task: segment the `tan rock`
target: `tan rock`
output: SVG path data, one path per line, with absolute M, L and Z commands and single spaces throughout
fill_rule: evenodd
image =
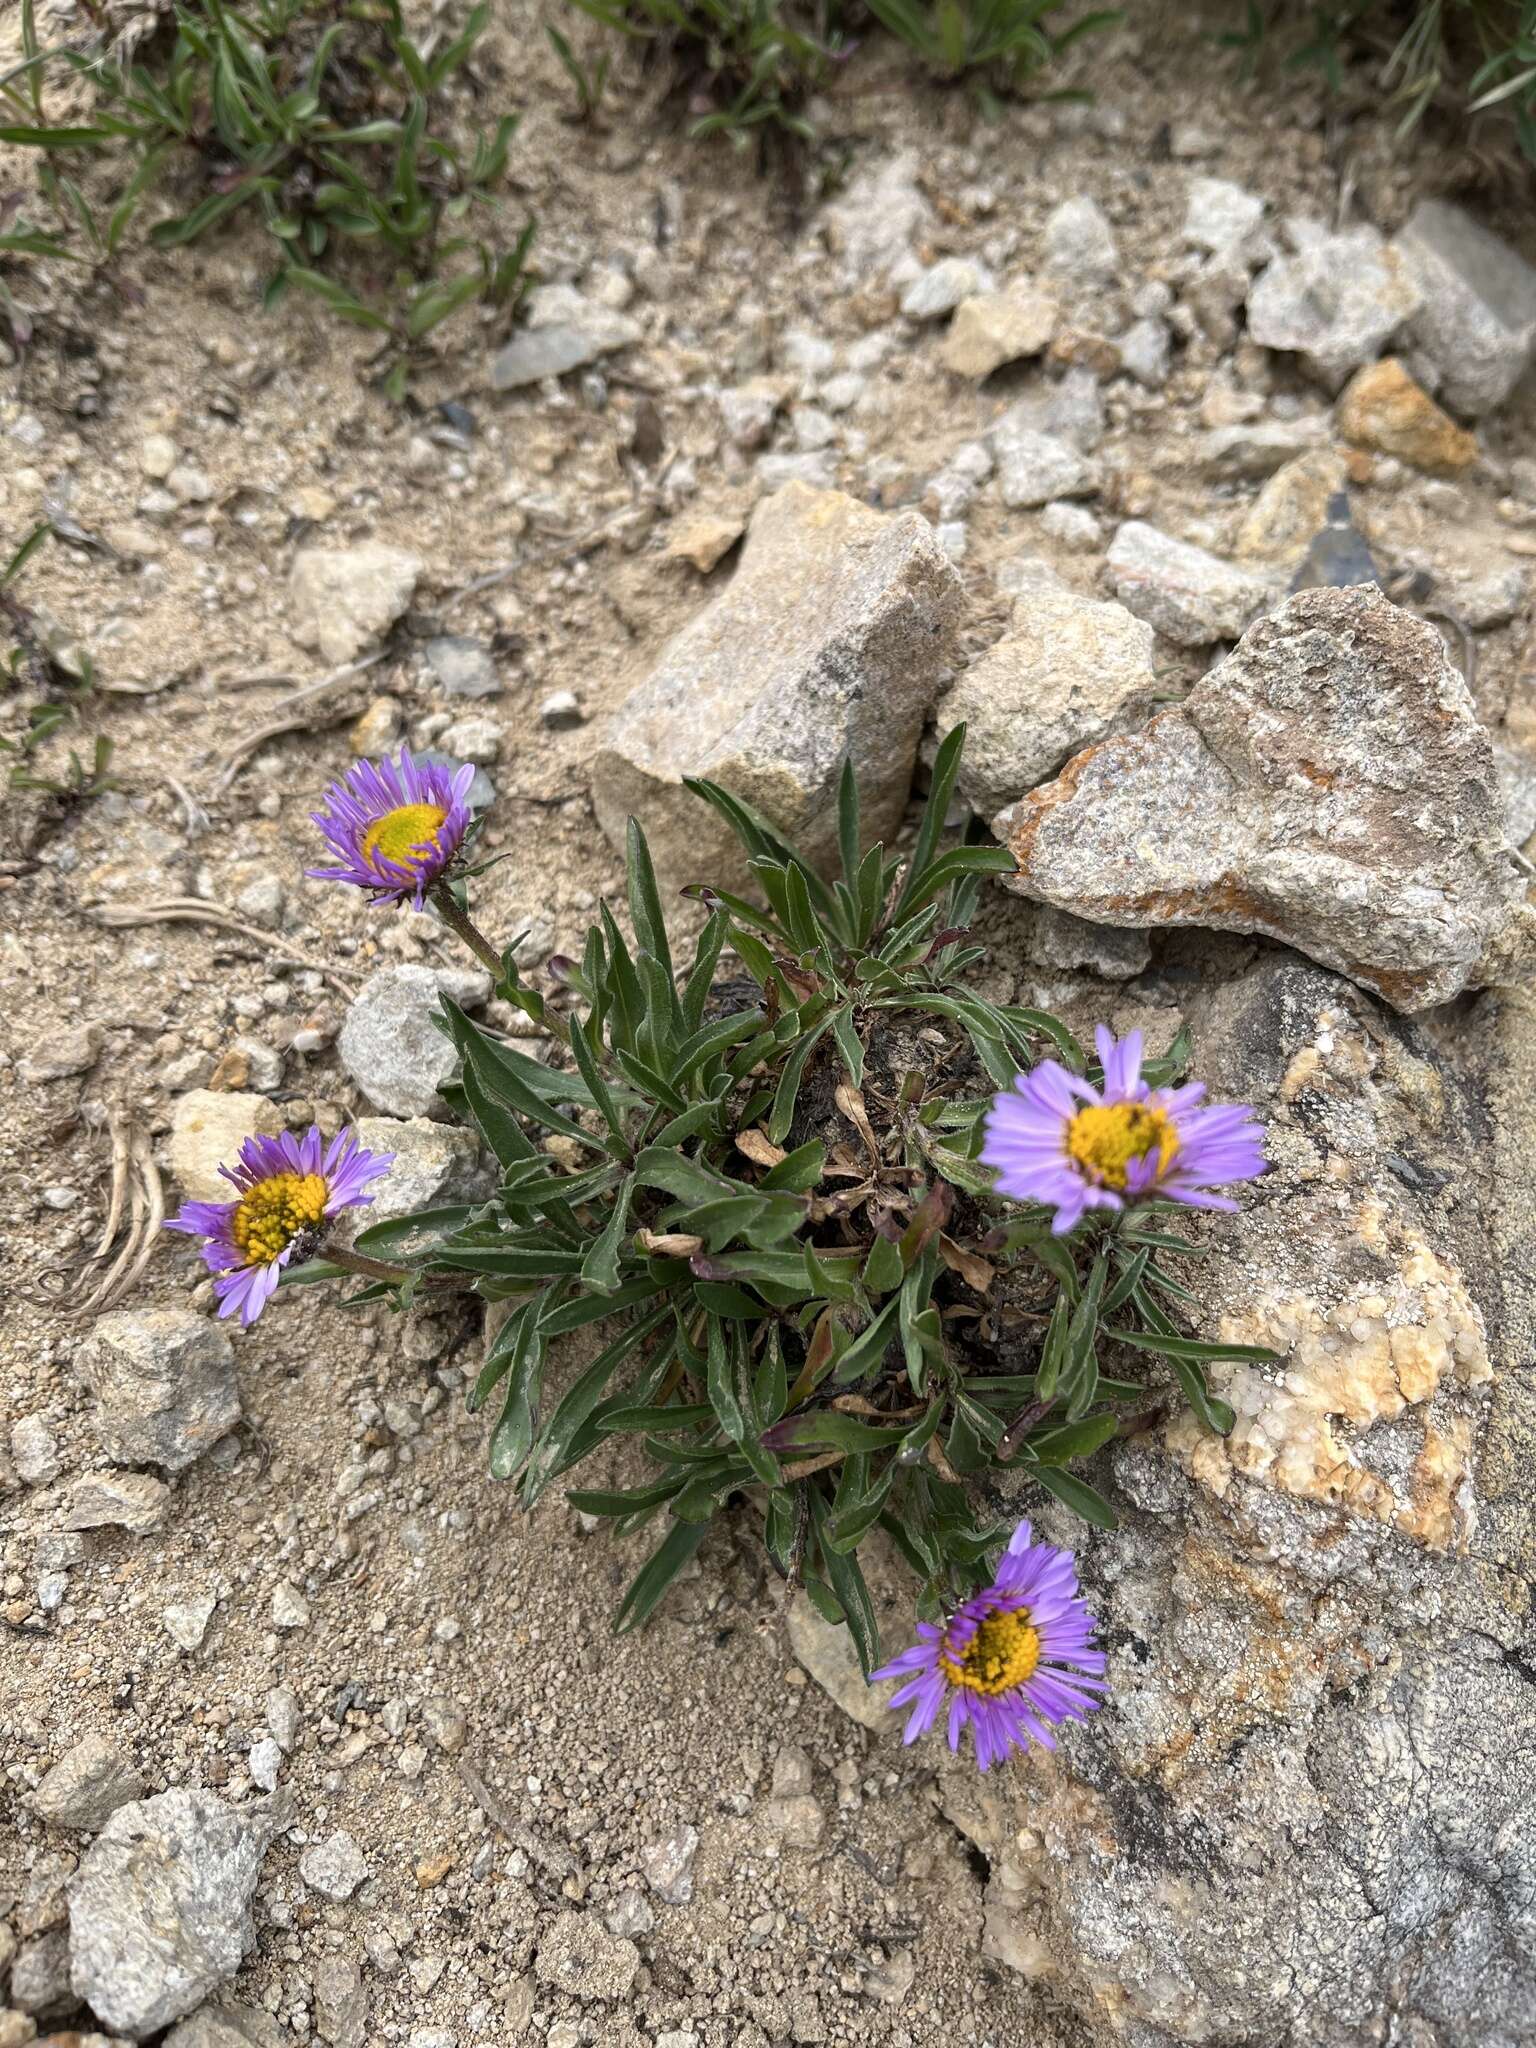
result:
M 699 513 L 684 520 L 670 538 L 664 552 L 668 559 L 682 560 L 706 575 L 712 571 L 741 537 L 746 522 L 743 515 Z
M 1020 288 L 1010 292 L 982 294 L 967 299 L 957 307 L 940 349 L 940 361 L 954 374 L 978 381 L 1008 362 L 1039 354 L 1049 345 L 1061 310 L 1050 294 L 1031 288 Z
M 1474 464 L 1479 453 L 1475 437 L 1449 417 L 1408 373 L 1399 360 L 1389 357 L 1359 370 L 1339 398 L 1337 410 L 1338 429 L 1348 441 L 1381 454 L 1393 456 L 1432 476 L 1457 476 Z
M 822 864 L 836 860 L 836 787 L 846 758 L 859 776 L 866 833 L 889 841 L 905 808 L 922 721 L 951 652 L 962 592 L 958 577 L 927 522 L 915 513 L 884 515 L 842 493 L 793 483 L 755 508 L 740 564 L 728 587 L 669 642 L 652 674 L 626 699 L 592 765 L 592 792 L 599 824 L 614 846 L 622 848 L 630 814 L 641 822 L 665 884 L 744 876 L 740 847 L 711 810 L 682 786 L 684 777 L 708 777 L 759 808 Z
M 1288 461 L 1269 478 L 1251 507 L 1239 532 L 1234 552 L 1243 561 L 1281 564 L 1297 562 L 1326 521 L 1329 499 L 1346 485 L 1347 458 L 1334 448 L 1319 448 Z
M 233 1165 L 245 1140 L 256 1135 L 277 1136 L 284 1127 L 277 1109 L 263 1097 L 249 1093 L 192 1089 L 177 1100 L 168 1150 L 172 1172 L 187 1195 L 197 1201 L 233 1200 L 233 1192 L 218 1170 L 223 1165 Z

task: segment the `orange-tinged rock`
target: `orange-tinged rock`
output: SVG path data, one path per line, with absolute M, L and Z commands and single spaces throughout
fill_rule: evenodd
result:
M 1336 421 L 1343 438 L 1359 446 L 1397 458 L 1428 474 L 1447 477 L 1461 474 L 1475 462 L 1478 452 L 1476 440 L 1435 403 L 1397 359 L 1389 357 L 1360 369 L 1339 398 Z

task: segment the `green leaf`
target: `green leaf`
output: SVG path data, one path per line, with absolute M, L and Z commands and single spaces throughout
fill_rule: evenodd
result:
M 867 1680 L 880 1661 L 880 1644 L 878 1624 L 863 1575 L 855 1557 L 835 1551 L 827 1539 L 828 1511 L 825 1498 L 813 1487 L 810 1493 L 811 1511 L 826 1575 L 852 1635 L 863 1673 Z
M 874 1294 L 888 1294 L 900 1286 L 904 1280 L 906 1270 L 898 1247 L 894 1241 L 881 1235 L 875 1235 L 863 1271 L 864 1284 Z
M 525 1470 L 522 1483 L 523 1506 L 531 1510 L 548 1484 L 566 1465 L 572 1445 L 597 1406 L 618 1366 L 666 1320 L 670 1312 L 665 1304 L 621 1333 L 571 1384 L 537 1440 Z
M 1118 1528 L 1118 1519 L 1108 1502 L 1093 1488 L 1073 1474 L 1041 1465 L 1033 1474 L 1042 1487 L 1083 1519 L 1094 1526 L 1108 1530 Z
M 448 282 L 435 282 L 425 287 L 409 302 L 404 323 L 408 340 L 419 340 L 447 318 L 480 295 L 484 282 L 482 273 L 475 271 Z
M 842 1004 L 832 1015 L 831 1024 L 842 1060 L 854 1089 L 862 1088 L 865 1054 L 855 1026 L 851 1006 Z
M 1104 1332 L 1115 1341 L 1135 1348 L 1154 1352 L 1174 1360 L 1209 1362 L 1229 1361 L 1271 1364 L 1279 1362 L 1281 1354 L 1266 1347 L 1203 1341 L 1175 1334 L 1115 1329 Z
M 759 1185 L 764 1191 L 807 1193 L 821 1182 L 825 1164 L 825 1149 L 819 1141 L 810 1141 L 787 1153 L 783 1160 L 767 1171 Z
M 713 1317 L 722 1317 L 732 1320 L 762 1320 L 769 1312 L 760 1301 L 756 1301 L 739 1289 L 722 1283 L 696 1282 L 694 1291 L 699 1304 Z
M 708 1522 L 677 1522 L 633 1580 L 615 1617 L 613 1629 L 616 1636 L 642 1625 L 649 1618 L 669 1587 L 700 1546 L 709 1527 Z
M 1061 1465 L 1093 1454 L 1117 1434 L 1118 1418 L 1108 1413 L 1086 1417 L 1054 1429 L 1032 1434 L 1027 1440 L 1027 1450 L 1031 1457 L 1043 1464 Z
M 620 1253 L 626 1235 L 630 1205 L 635 1185 L 633 1177 L 628 1175 L 620 1185 L 601 1233 L 595 1238 L 581 1265 L 580 1276 L 583 1285 L 599 1294 L 610 1295 L 620 1284 Z
M 893 916 L 898 923 L 908 913 L 915 884 L 922 879 L 933 859 L 950 805 L 961 759 L 966 729 L 962 722 L 952 729 L 938 749 L 916 840 Z
M 857 901 L 861 861 L 860 848 L 861 833 L 859 790 L 851 756 L 845 757 L 840 777 L 837 802 L 839 846 L 844 883 Z
M 890 1343 L 898 1335 L 900 1295 L 892 1298 L 881 1312 L 841 1354 L 834 1369 L 839 1385 L 850 1385 L 877 1367 Z
M 827 1449 L 857 1452 L 898 1445 L 907 1432 L 904 1426 L 881 1427 L 833 1408 L 800 1412 L 778 1423 L 764 1434 L 764 1445 L 776 1454 Z
M 1058 1296 L 1053 1307 L 1045 1338 L 1036 1379 L 1036 1398 L 1044 1403 L 1054 1400 L 1066 1351 L 1070 1312 L 1065 1294 Z
M 545 1340 L 535 1330 L 537 1299 L 511 1318 L 508 1327 L 516 1327 L 510 1362 L 510 1373 L 502 1410 L 491 1439 L 489 1464 L 493 1479 L 502 1480 L 512 1477 L 523 1465 L 529 1453 L 537 1423 L 537 1409 Z
M 783 1067 L 766 1128 L 772 1143 L 781 1144 L 788 1135 L 792 1126 L 798 1092 L 809 1058 L 832 1021 L 824 1016 L 797 1044 Z
M 675 992 L 671 954 L 653 866 L 644 833 L 636 820 L 631 816 L 627 829 L 627 889 L 632 922 L 640 949 L 654 957 L 665 973 L 677 1013 L 676 1021 L 681 1032 L 682 1018 Z

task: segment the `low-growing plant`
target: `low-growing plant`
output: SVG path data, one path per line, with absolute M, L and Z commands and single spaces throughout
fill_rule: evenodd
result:
M 527 222 L 508 246 L 498 237 L 493 190 L 504 172 L 518 117 L 504 114 L 462 150 L 445 129 L 444 88 L 470 61 L 490 19 L 488 0 L 473 8 L 459 33 L 424 54 L 408 35 L 397 0 L 188 0 L 128 58 L 38 47 L 31 0 L 24 0 L 22 23 L 27 62 L 0 87 L 15 119 L 0 124 L 0 140 L 36 149 L 44 160 L 39 182 L 63 223 L 98 261 L 116 254 L 130 223 L 150 196 L 176 192 L 181 209 L 151 227 L 150 241 L 163 249 L 193 242 L 235 215 L 254 212 L 273 241 L 276 260 L 263 294 L 268 304 L 292 287 L 311 292 L 343 319 L 381 334 L 399 357 L 453 312 L 473 301 L 509 306 L 520 292 L 533 226 Z M 47 119 L 42 78 L 51 61 L 88 83 L 95 104 L 77 123 Z M 76 173 L 85 157 L 104 155 L 132 166 L 104 220 L 91 208 Z M 61 238 L 30 230 L 33 256 L 72 253 Z
M 468 1404 L 491 1412 L 489 1467 L 532 1509 L 554 1488 L 625 1533 L 660 1522 L 660 1539 L 620 1605 L 618 1627 L 643 1622 L 721 1513 L 753 1515 L 774 1568 L 852 1632 L 867 1672 L 879 1661 L 878 1628 L 857 1555 L 863 1539 L 883 1528 L 923 1580 L 922 1613 L 937 1617 L 984 1580 L 1007 1526 L 990 1474 L 1014 1473 L 1091 1521 L 1112 1525 L 1110 1506 L 1072 1467 L 1167 1405 L 1169 1392 L 1136 1374 L 1149 1356 L 1163 1361 L 1207 1428 L 1229 1429 L 1233 1414 L 1206 1389 L 1205 1362 L 1271 1354 L 1185 1336 L 1174 1317 L 1190 1296 L 1169 1265 L 1195 1248 L 1164 1225 L 1175 1202 L 1232 1207 L 1207 1189 L 1263 1170 L 1246 1109 L 1195 1109 L 1200 1089 L 1173 1087 L 1188 1051 L 1182 1036 L 1159 1061 L 1100 1034 L 1097 1064 L 1056 1017 L 977 994 L 966 977 L 982 956 L 968 930 L 984 877 L 1012 870 L 1003 848 L 942 838 L 964 741 L 960 727 L 942 745 L 914 845 L 904 859 L 863 841 L 857 783 L 845 766 L 837 804 L 841 873 L 831 883 L 761 815 L 714 783 L 690 784 L 738 837 L 761 902 L 703 883 L 686 890 L 708 913 L 689 965 L 677 966 L 644 833 L 628 828 L 628 939 L 606 904 L 580 958 L 548 963 L 578 1004 L 567 1016 L 484 937 L 468 913 L 466 775 L 410 760 L 360 765 L 331 790 L 318 820 L 340 864 L 312 871 L 397 901 L 430 901 L 492 971 L 500 996 L 553 1035 L 559 1063 L 537 1060 L 445 999 L 443 1023 L 461 1063 L 443 1092 L 499 1163 L 494 1196 L 364 1228 L 346 1253 L 326 1248 L 325 1218 L 388 1168 L 387 1158 L 342 1152 L 242 1157 L 239 1203 L 188 1209 L 177 1226 L 206 1237 L 224 1309 L 252 1319 L 284 1275 L 309 1282 L 359 1272 L 371 1282 L 354 1299 L 408 1303 L 457 1286 L 495 1303 L 495 1328 Z M 638 1481 L 581 1483 L 578 1468 L 625 1438 L 651 1467 Z M 560 1339 L 602 1325 L 604 1341 L 555 1397 L 544 1381 Z
M 769 133 L 809 140 L 813 132 L 803 110 L 808 99 L 823 86 L 847 42 L 841 26 L 842 0 L 823 0 L 819 8 L 807 0 L 571 0 L 583 13 L 669 67 L 670 95 L 689 110 L 688 133 L 697 139 L 721 134 L 739 146 Z M 606 74 L 585 73 L 561 37 L 555 46 L 583 101 L 592 96 L 582 77 L 597 77 L 598 92 Z
M 1062 22 L 1062 0 L 866 0 L 871 12 L 882 25 L 916 52 L 930 71 L 942 80 L 970 79 L 984 94 L 1013 90 L 1055 64 L 1076 44 L 1121 22 L 1121 10 L 1095 10 Z
M 1372 68 L 1388 107 L 1397 109 L 1399 137 L 1406 138 L 1435 106 L 1445 107 L 1469 125 L 1488 113 L 1508 125 L 1524 158 L 1536 165 L 1536 0 L 1331 0 L 1244 0 L 1242 24 L 1219 34 L 1217 40 L 1237 53 L 1244 77 L 1254 77 L 1265 58 L 1273 58 L 1283 70 L 1318 72 L 1332 91 L 1342 90 L 1349 64 L 1359 58 Z

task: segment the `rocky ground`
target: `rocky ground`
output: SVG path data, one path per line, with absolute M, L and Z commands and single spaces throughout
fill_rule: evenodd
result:
M 82 805 L 13 793 L 0 832 L 0 1175 L 7 1305 L 0 1337 L 0 1646 L 0 2045 L 71 2026 L 191 2048 L 626 2042 L 721 2048 L 847 2040 L 1484 2048 L 1536 2041 L 1532 1528 L 1532 1023 L 1522 842 L 1535 852 L 1536 246 L 1521 207 L 1463 193 L 1477 224 L 1442 207 L 1466 167 L 1351 105 L 1242 89 L 1186 17 L 1119 33 L 1091 104 L 1010 108 L 998 126 L 861 51 L 824 112 L 833 147 L 798 194 L 623 110 L 597 135 L 565 125 L 562 75 L 509 6 L 491 41 L 522 126 L 512 176 L 539 219 L 540 291 L 516 333 L 452 331 L 403 412 L 369 387 L 364 344 L 299 304 L 252 314 L 264 253 L 240 237 L 127 264 L 129 289 L 93 283 L 0 378 L 0 537 L 13 546 L 46 511 L 75 538 L 33 556 L 16 587 L 67 661 L 88 652 L 97 684 L 41 763 L 107 735 L 120 788 Z M 481 1334 L 457 1314 L 346 1315 L 317 1294 L 283 1295 L 246 1336 L 216 1326 L 191 1248 L 154 1227 L 248 1132 L 356 1119 L 402 1154 L 398 1207 L 476 1184 L 474 1147 L 436 1117 L 443 1045 L 425 1021 L 439 986 L 485 1001 L 442 926 L 303 878 L 322 784 L 398 738 L 477 764 L 495 867 L 478 886 L 484 923 L 539 971 L 621 881 L 609 833 L 635 807 L 677 880 L 710 850 L 669 784 L 679 768 L 732 774 L 814 834 L 841 753 L 852 747 L 896 824 L 929 718 L 972 726 L 966 797 L 1016 847 L 1023 891 L 988 899 L 989 986 L 1165 1041 L 1189 1021 L 1201 1071 L 1270 1120 L 1275 1171 L 1213 1244 L 1196 1324 L 1287 1349 L 1283 1373 L 1229 1375 L 1240 1426 L 1224 1445 L 1177 1419 L 1100 1461 L 1125 1526 L 1085 1545 L 1084 1577 L 1107 1626 L 1116 1704 L 1063 1753 L 978 1783 L 928 1747 L 906 1752 L 811 1616 L 785 1618 L 748 1524 L 709 1545 L 649 1631 L 614 1643 L 607 1617 L 640 1556 L 553 1501 L 525 1521 L 484 1473 L 484 1426 L 461 1408 Z M 908 1611 L 894 1575 L 881 1597 L 893 1639 Z M 1329 589 L 1376 574 L 1395 602 Z

